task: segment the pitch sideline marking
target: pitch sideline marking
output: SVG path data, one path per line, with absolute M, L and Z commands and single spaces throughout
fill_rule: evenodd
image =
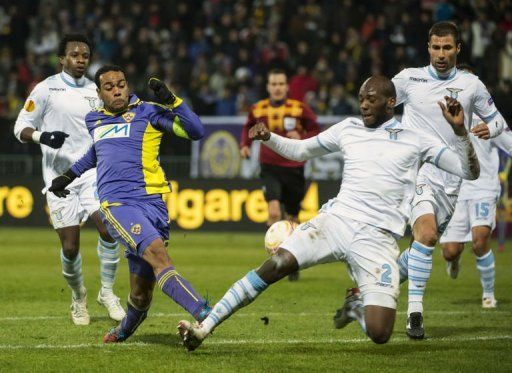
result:
M 271 344 L 324 344 L 333 344 L 337 343 L 341 344 L 354 343 L 371 343 L 368 338 L 340 339 L 300 339 L 278 340 L 267 340 L 263 339 L 249 340 L 222 339 L 218 340 L 213 340 L 206 342 L 206 345 L 223 345 L 244 344 L 248 345 Z M 95 343 L 70 345 L 54 345 L 42 344 L 30 346 L 16 345 L 0 345 L 0 350 L 44 349 L 62 349 L 101 348 L 119 348 L 142 347 L 153 347 L 153 344 L 142 342 L 130 342 L 124 343 L 104 345 Z M 512 340 L 512 335 L 504 335 L 500 336 L 461 337 L 452 337 L 430 338 L 423 341 L 425 342 L 470 342 L 496 340 Z M 409 338 L 392 338 L 390 343 L 397 342 L 408 342 Z
M 303 317 L 314 316 L 332 316 L 333 313 L 325 313 L 303 312 L 299 313 L 269 312 L 263 312 L 256 313 L 238 313 L 233 316 L 246 317 L 277 316 L 288 316 L 286 317 L 295 316 Z M 510 311 L 500 310 L 481 310 L 477 311 L 430 311 L 426 314 L 445 315 L 483 314 L 487 315 L 496 314 L 510 314 Z M 68 319 L 68 315 L 64 316 L 38 316 L 0 317 L 0 322 L 5 321 L 27 321 Z M 148 317 L 187 317 L 190 315 L 186 313 L 164 313 L 158 312 L 156 313 L 150 313 Z M 405 315 L 406 311 L 398 311 L 396 315 Z

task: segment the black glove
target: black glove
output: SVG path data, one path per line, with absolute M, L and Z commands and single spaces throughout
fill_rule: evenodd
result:
M 59 131 L 55 131 L 53 132 L 42 132 L 39 141 L 40 143 L 48 146 L 52 148 L 56 149 L 60 148 L 63 144 L 65 140 L 69 136 L 67 133 Z
M 53 192 L 57 197 L 61 198 L 65 198 L 71 191 L 65 189 L 77 176 L 69 169 L 68 171 L 52 180 L 52 183 L 48 191 Z
M 159 103 L 168 105 L 172 105 L 175 101 L 176 97 L 167 87 L 164 82 L 163 82 L 157 78 L 153 77 L 149 79 L 148 84 L 149 88 L 153 91 Z

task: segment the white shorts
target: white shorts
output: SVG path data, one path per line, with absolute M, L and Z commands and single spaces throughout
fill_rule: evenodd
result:
M 472 241 L 472 228 L 480 226 L 487 226 L 494 230 L 495 226 L 496 208 L 497 200 L 492 198 L 483 198 L 485 199 L 469 200 L 460 200 L 457 202 L 454 214 L 440 240 L 441 243 L 454 242 L 458 242 L 463 243 Z
M 304 269 L 319 264 L 342 261 L 347 263 L 351 276 L 355 281 L 360 289 L 363 299 L 364 305 L 376 305 L 395 309 L 399 293 L 399 272 L 397 262 L 399 251 L 395 238 L 389 232 L 361 222 L 327 213 L 321 213 L 312 219 L 298 226 L 291 235 L 280 246 L 294 255 L 298 262 L 300 269 Z
M 426 165 L 421 168 L 417 178 L 415 195 L 411 204 L 411 213 L 410 224 L 412 228 L 416 220 L 421 216 L 428 214 L 434 214 L 435 216 L 439 234 L 442 234 L 446 228 L 454 212 L 457 199 L 458 188 L 454 187 L 450 189 L 454 194 L 448 194 L 445 187 L 445 183 L 457 184 L 458 179 L 449 181 L 450 176 L 445 172 L 436 168 L 432 169 Z
M 99 209 L 100 205 L 96 185 L 96 169 L 92 169 L 84 173 L 81 177 L 74 180 L 67 188 L 71 193 L 64 198 L 60 198 L 49 192 L 45 192 L 50 213 L 50 217 L 54 228 L 55 229 L 78 225 L 86 220 L 91 214 Z

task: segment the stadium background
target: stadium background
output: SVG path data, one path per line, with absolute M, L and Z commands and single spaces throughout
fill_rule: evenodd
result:
M 249 178 L 256 172 L 253 164 L 237 165 L 233 144 L 249 104 L 264 96 L 264 74 L 272 66 L 284 66 L 293 78 L 292 95 L 301 93 L 326 125 L 334 122 L 334 118 L 358 111 L 354 91 L 365 76 L 377 71 L 391 76 L 404 66 L 427 65 L 426 34 L 433 21 L 455 18 L 464 33 L 461 61 L 473 63 L 493 94 L 501 113 L 511 122 L 512 18 L 509 1 L 358 0 L 150 1 L 74 1 L 0 0 L 0 372 L 149 372 L 154 371 L 263 372 L 512 372 L 512 307 L 511 286 L 512 248 L 508 241 L 504 251 L 495 250 L 497 310 L 482 310 L 480 280 L 470 248 L 465 249 L 458 281 L 448 279 L 440 250 L 433 256 L 434 264 L 425 302 L 427 339 L 415 344 L 405 335 L 407 292 L 402 286 L 393 339 L 387 345 L 373 345 L 354 322 L 343 330 L 332 329 L 332 316 L 343 300 L 345 288 L 353 286 L 343 263 L 325 265 L 303 271 L 300 282 L 280 281 L 249 307 L 232 316 L 199 351 L 186 354 L 175 332 L 176 322 L 189 316 L 159 291 L 155 292 L 150 316 L 130 340 L 122 344 L 102 346 L 101 336 L 114 325 L 91 296 L 88 304 L 93 323 L 85 329 L 72 326 L 68 316 L 69 294 L 61 275 L 57 235 L 50 229 L 44 211 L 39 146 L 20 144 L 12 134 L 13 124 L 27 94 L 37 82 L 59 70 L 55 49 L 60 37 L 64 32 L 86 30 L 97 46 L 89 75 L 101 64 L 112 61 L 130 68 L 129 78 L 137 93 L 146 98 L 145 79 L 154 72 L 162 75 L 202 116 L 213 139 L 192 148 L 188 142 L 166 136 L 161 159 L 168 174 L 178 182 L 170 203 L 185 210 L 181 223 L 201 229 L 171 233 L 171 255 L 182 273 L 213 300 L 219 300 L 231 284 L 267 257 L 262 245 L 264 225 L 248 220 L 246 210 L 229 209 L 230 218 L 241 216 L 240 229 L 259 229 L 257 233 L 232 232 L 233 224 L 223 232 L 205 232 L 208 215 L 213 227 L 221 227 L 227 211 L 220 207 L 221 201 L 249 200 L 253 219 L 262 219 L 257 180 Z M 86 286 L 92 296 L 100 286 L 96 251 L 97 233 L 92 229 L 81 230 L 81 243 Z M 335 158 L 309 168 L 315 179 L 312 196 L 327 198 L 336 192 L 322 189 L 331 184 L 338 188 L 339 163 Z M 128 268 L 123 257 L 115 289 L 124 302 L 129 291 Z M 206 154 L 220 161 L 201 166 L 198 160 L 202 147 L 224 151 Z M 236 179 L 201 176 L 211 171 L 239 174 Z M 298 74 L 300 65 L 308 67 L 308 75 Z M 410 241 L 406 237 L 398 243 L 404 250 Z M 213 203 L 206 210 L 205 199 Z M 237 190 L 226 194 L 226 187 Z
M 288 71 L 291 97 L 306 102 L 319 117 L 321 125 L 329 125 L 346 116 L 358 113 L 357 88 L 370 73 L 392 76 L 405 67 L 426 65 L 429 61 L 426 46 L 428 30 L 434 21 L 453 20 L 460 26 L 463 48 L 458 61 L 470 63 L 490 90 L 498 107 L 509 123 L 512 119 L 512 6 L 511 1 L 437 1 L 433 0 L 355 1 L 350 0 L 182 1 L 95 1 L 21 0 L 0 2 L 0 225 L 47 225 L 42 187 L 39 146 L 19 144 L 12 134 L 13 124 L 25 98 L 37 82 L 60 70 L 56 50 L 60 37 L 67 32 L 85 31 L 94 43 L 92 63 L 88 72 L 89 77 L 104 63 L 112 62 L 125 67 L 131 87 L 140 97 L 151 99 L 145 86 L 148 76 L 159 75 L 200 114 L 209 134 L 202 142 L 193 144 L 168 135 L 162 145 L 162 163 L 170 179 L 174 180 L 175 192 L 169 199 L 170 212 L 178 227 L 185 229 L 216 229 L 241 230 L 261 229 L 266 218 L 266 206 L 257 180 L 258 168 L 256 161 L 241 161 L 238 154 L 238 136 L 250 105 L 265 96 L 265 74 L 270 68 L 279 67 Z M 342 166 L 336 155 L 307 165 L 307 175 L 312 182 L 303 206 L 302 220 L 312 216 L 320 205 L 337 191 Z M 505 193 L 508 218 L 511 210 Z

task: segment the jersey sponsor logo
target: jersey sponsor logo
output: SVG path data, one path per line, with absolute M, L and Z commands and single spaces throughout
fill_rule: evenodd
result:
M 31 112 L 35 110 L 35 102 L 33 100 L 29 99 L 30 100 L 27 100 L 24 106 L 24 108 L 27 112 Z
M 459 98 L 458 97 L 458 93 L 462 91 L 463 91 L 463 89 L 455 88 L 445 88 L 449 91 L 450 95 L 450 98 L 455 99 Z
M 389 132 L 389 138 L 392 140 L 397 140 L 398 138 L 398 133 L 399 133 L 404 130 L 403 129 L 397 128 L 390 128 L 388 127 L 384 129 L 388 132 Z
M 136 235 L 140 235 L 142 230 L 142 228 L 140 224 L 136 224 L 132 225 L 130 230 L 131 232 L 132 233 Z
M 99 106 L 99 99 L 97 97 L 91 96 L 84 96 L 84 100 L 85 99 L 89 102 L 89 106 L 93 109 Z
M 98 128 L 94 128 L 94 140 L 95 142 L 106 139 L 117 138 L 124 138 L 129 137 L 130 133 L 130 129 L 131 123 L 116 123 L 114 124 L 108 124 Z
M 52 91 L 66 91 L 66 88 L 60 88 L 50 87 L 49 90 Z
M 136 114 L 132 112 L 128 112 L 122 115 L 123 119 L 125 119 L 126 122 L 130 122 L 134 119 L 135 115 Z
M 489 97 L 487 101 L 487 103 L 489 106 L 493 105 L 494 102 L 492 97 Z
M 409 77 L 409 79 L 416 82 L 427 83 L 428 81 L 427 79 L 423 78 Z

